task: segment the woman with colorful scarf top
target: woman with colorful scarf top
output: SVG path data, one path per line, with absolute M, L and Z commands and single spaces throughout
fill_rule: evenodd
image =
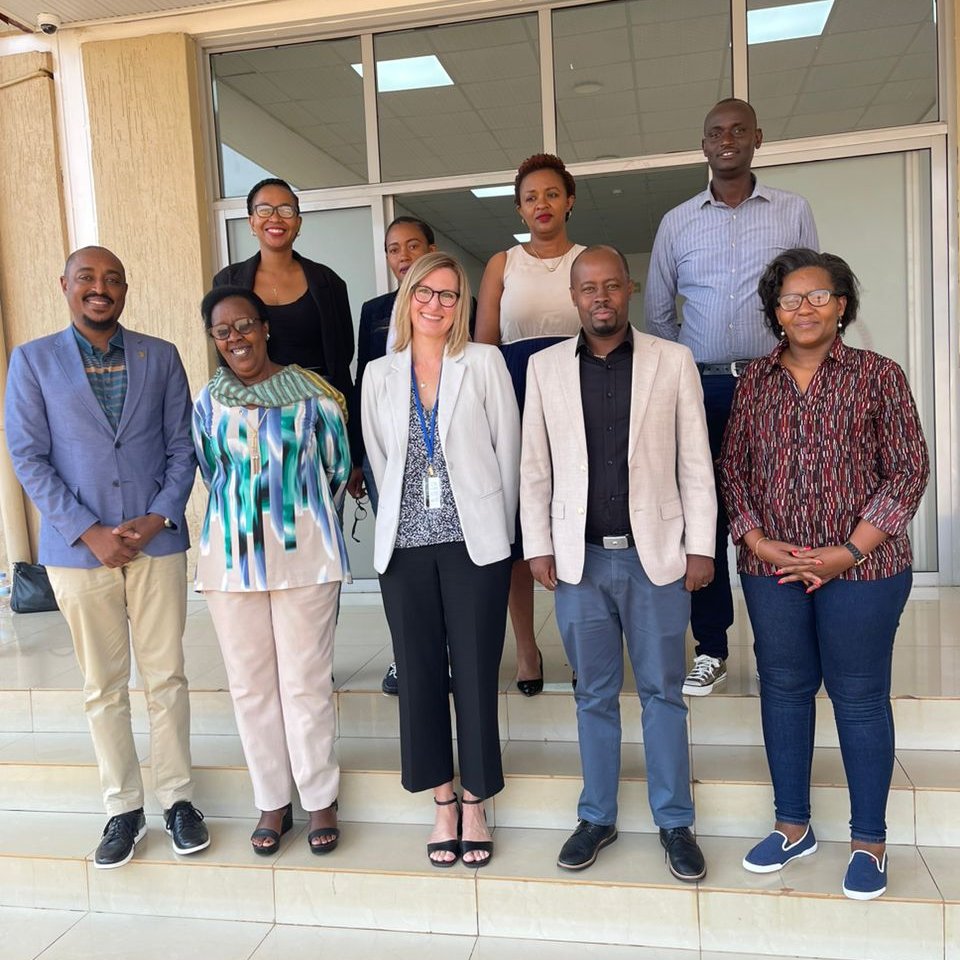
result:
M 241 739 L 261 817 L 251 841 L 255 854 L 276 854 L 282 834 L 292 828 L 291 779 L 310 818 L 307 843 L 314 854 L 330 853 L 338 843 L 337 804 L 339 770 L 333 747 L 335 728 L 331 673 L 339 584 L 350 579 L 347 555 L 336 513 L 350 472 L 344 398 L 321 377 L 296 365 L 281 366 L 268 357 L 269 328 L 261 299 L 250 290 L 228 286 L 211 289 L 200 306 L 205 326 L 218 350 L 221 368 L 195 399 L 192 432 L 203 479 L 209 491 L 195 581 L 196 589 L 205 595 L 223 655 Z

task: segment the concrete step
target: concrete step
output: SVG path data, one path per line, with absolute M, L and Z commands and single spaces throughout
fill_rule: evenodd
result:
M 0 810 L 21 810 L 99 813 L 102 809 L 93 748 L 86 734 L 21 734 L 0 738 Z M 491 822 L 501 826 L 566 829 L 572 825 L 582 784 L 578 747 L 568 742 L 508 741 L 503 750 L 505 789 L 488 804 Z M 695 745 L 691 751 L 692 786 L 699 830 L 716 836 L 761 836 L 771 826 L 772 792 L 764 750 L 758 747 Z M 960 847 L 960 755 L 947 751 L 899 751 L 886 815 L 890 841 Z M 408 823 L 431 823 L 432 811 L 422 797 L 404 792 L 399 781 L 399 744 L 397 740 L 340 737 L 336 743 L 341 765 L 340 803 L 344 816 L 356 821 Z M 193 737 L 192 742 L 197 804 L 208 816 L 247 817 L 255 807 L 249 778 L 238 736 Z M 849 837 L 849 798 L 839 749 L 826 747 L 815 750 L 812 797 L 815 829 L 821 839 L 842 841 Z M 642 745 L 623 744 L 619 824 L 625 831 L 655 832 L 647 801 L 647 786 Z M 145 785 L 151 782 L 148 737 L 136 735 Z M 153 796 L 147 798 L 147 812 L 160 813 Z
M 770 954 L 789 945 L 792 956 L 888 960 L 942 960 L 960 928 L 960 876 L 954 852 L 934 847 L 890 846 L 889 892 L 873 904 L 848 901 L 839 891 L 848 853 L 847 844 L 824 842 L 818 854 L 771 875 L 759 876 L 743 872 L 740 862 L 751 840 L 700 836 L 708 864 L 708 878 L 696 885 L 681 884 L 669 875 L 657 837 L 624 831 L 589 870 L 572 874 L 554 865 L 567 831 L 496 827 L 493 862 L 479 871 L 459 865 L 442 871 L 430 867 L 425 855 L 426 828 L 419 825 L 343 822 L 340 848 L 328 857 L 311 856 L 305 840 L 305 824 L 299 821 L 274 859 L 253 856 L 247 839 L 255 821 L 211 818 L 212 847 L 189 858 L 173 854 L 159 817 L 148 817 L 149 832 L 130 864 L 116 871 L 95 870 L 91 859 L 103 822 L 102 814 L 0 813 L 0 903 L 8 906 L 162 917 L 194 918 L 489 937 L 637 945 L 652 948 Z
M 0 733 L 86 733 L 82 692 L 75 688 L 7 689 L 0 689 Z M 688 697 L 689 731 L 692 744 L 763 746 L 758 694 L 715 693 L 705 697 Z M 500 735 L 505 739 L 577 742 L 577 729 L 573 695 L 568 686 L 564 690 L 548 691 L 532 699 L 510 691 L 499 694 Z M 895 696 L 892 700 L 899 748 L 924 750 L 960 750 L 960 697 Z M 376 688 L 336 690 L 338 734 L 349 737 L 395 738 L 399 735 L 396 698 L 384 696 Z M 190 689 L 192 732 L 196 735 L 235 735 L 237 731 L 230 696 L 226 689 Z M 634 693 L 625 692 L 620 699 L 624 742 L 642 743 L 639 701 Z M 839 746 L 830 700 L 823 695 L 817 698 L 817 746 Z M 136 733 L 149 733 L 146 708 L 142 692 L 134 690 L 131 700 L 133 726 Z

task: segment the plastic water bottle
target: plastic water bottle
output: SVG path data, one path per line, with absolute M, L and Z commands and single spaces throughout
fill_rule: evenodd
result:
M 9 612 L 10 608 L 11 588 L 8 576 L 5 571 L 0 571 L 0 613 Z

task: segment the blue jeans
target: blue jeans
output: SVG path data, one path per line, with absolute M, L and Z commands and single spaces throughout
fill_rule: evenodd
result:
M 616 823 L 621 751 L 620 695 L 623 683 L 623 644 L 625 636 L 642 708 L 642 722 L 650 807 L 656 824 L 664 829 L 693 824 L 686 717 L 687 711 L 681 690 L 684 676 L 684 636 L 689 617 L 690 601 L 682 580 L 658 587 L 647 578 L 635 549 L 609 550 L 587 543 L 583 575 L 580 584 L 558 583 L 556 591 L 556 618 L 570 664 L 577 673 L 576 704 L 583 784 L 577 816 L 592 823 L 608 825 Z
M 734 621 L 734 614 L 727 558 L 727 545 L 729 534 L 729 521 L 719 492 L 720 486 L 716 474 L 718 497 L 714 578 L 707 587 L 692 593 L 691 627 L 696 644 L 696 655 L 705 654 L 724 661 L 728 655 L 727 631 Z M 730 414 L 733 396 L 737 381 L 733 375 L 701 376 L 711 456 L 715 464 L 720 455 L 724 431 Z
M 809 595 L 802 584 L 778 584 L 778 578 L 741 575 L 741 582 L 754 633 L 756 655 L 761 684 L 761 718 L 766 752 L 774 788 L 776 820 L 801 826 L 810 821 L 810 786 L 815 724 L 815 697 L 823 681 L 833 706 L 851 805 L 851 838 L 867 842 L 885 842 L 885 811 L 894 763 L 894 727 L 890 696 L 893 644 L 900 617 L 912 586 L 912 572 L 908 569 L 892 577 L 873 581 L 832 580 Z

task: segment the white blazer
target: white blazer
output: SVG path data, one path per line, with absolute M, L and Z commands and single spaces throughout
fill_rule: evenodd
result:
M 508 557 L 514 536 L 519 484 L 520 426 L 518 409 L 512 383 L 498 347 L 468 343 L 461 354 L 444 357 L 439 393 L 438 432 L 467 550 L 474 564 L 485 565 Z M 375 529 L 374 566 L 382 574 L 388 567 L 396 541 L 408 440 L 411 393 L 411 353 L 409 347 L 369 363 L 363 377 L 361 414 L 364 442 L 380 498 Z
M 628 458 L 630 526 L 644 571 L 654 584 L 665 585 L 685 575 L 687 554 L 714 556 L 717 505 L 700 378 L 689 348 L 632 330 L 633 356 Z M 573 584 L 579 583 L 583 572 L 588 483 L 588 463 L 576 337 L 536 353 L 529 361 L 523 427 L 521 514 L 525 558 L 554 555 L 558 580 Z

